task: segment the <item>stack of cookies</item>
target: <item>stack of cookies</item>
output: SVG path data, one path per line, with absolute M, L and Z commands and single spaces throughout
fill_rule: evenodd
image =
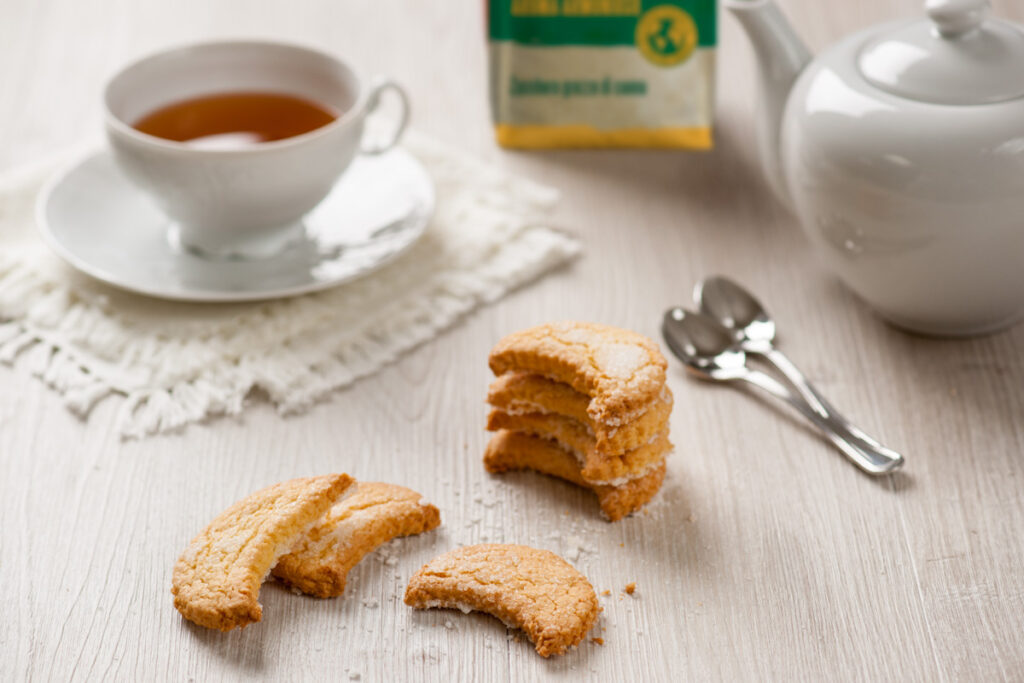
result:
M 509 335 L 496 344 L 488 360 L 496 378 L 489 388 L 488 401 L 493 408 L 488 417 L 488 429 L 496 432 L 486 450 L 484 464 L 490 472 L 530 469 L 562 478 L 595 491 L 604 514 L 613 522 L 644 506 L 659 491 L 665 475 L 665 458 L 672 449 L 668 436 L 673 396 L 665 384 L 666 361 L 654 341 L 628 330 L 590 323 L 569 321 L 542 325 Z

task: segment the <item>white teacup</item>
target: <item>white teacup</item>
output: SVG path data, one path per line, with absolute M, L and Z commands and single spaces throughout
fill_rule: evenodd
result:
M 301 231 L 301 218 L 325 197 L 357 153 L 378 154 L 395 146 L 408 120 L 409 105 L 404 89 L 388 79 L 366 84 L 342 60 L 311 48 L 266 41 L 226 41 L 199 44 L 168 50 L 132 63 L 111 79 L 105 89 L 106 131 L 116 159 L 128 177 L 149 194 L 169 217 L 182 245 L 199 253 L 221 257 L 257 257 L 275 253 Z M 288 94 L 325 104 L 341 113 L 336 120 L 320 128 L 297 136 L 236 149 L 205 149 L 145 134 L 132 127 L 141 117 L 163 106 L 199 96 L 242 91 Z M 371 147 L 362 141 L 365 118 L 378 106 L 383 91 L 390 89 L 400 97 L 401 113 L 392 137 Z

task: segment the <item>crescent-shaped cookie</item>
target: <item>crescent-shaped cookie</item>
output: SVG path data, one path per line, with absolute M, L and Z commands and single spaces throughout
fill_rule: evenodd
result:
M 487 429 L 493 431 L 504 429 L 520 432 L 555 441 L 575 456 L 581 465 L 581 475 L 588 483 L 615 485 L 629 479 L 642 475 L 664 460 L 673 447 L 668 438 L 667 430 L 656 435 L 649 441 L 632 450 L 614 456 L 601 454 L 596 450 L 594 437 L 589 434 L 583 425 L 570 418 L 555 414 L 534 413 L 513 415 L 494 409 L 488 416 Z
M 510 626 L 522 629 L 534 644 L 537 652 L 544 657 L 563 653 L 580 642 L 594 623 L 600 610 L 596 594 L 588 580 L 564 560 L 551 552 L 521 545 L 483 544 L 456 549 L 431 560 L 411 577 L 404 599 L 406 604 L 419 609 L 439 607 L 481 611 L 493 615 Z
M 226 631 L 260 621 L 263 612 L 258 600 L 260 585 L 276 562 L 354 483 L 347 474 L 332 474 L 286 481 L 263 489 L 235 503 L 215 518 L 189 545 L 175 565 L 172 581 L 173 604 L 185 618 L 204 627 Z
M 648 442 L 659 433 L 665 430 L 673 405 L 673 395 L 666 385 L 655 400 L 649 404 L 631 421 L 620 424 L 611 425 L 593 420 L 587 412 L 590 399 L 567 384 L 533 373 L 513 372 L 498 376 L 490 385 L 487 400 L 490 405 L 510 415 L 520 415 L 533 413 L 556 414 L 571 418 L 586 426 L 596 440 L 595 449 L 599 454 L 616 455 L 636 448 Z
M 615 522 L 641 508 L 653 498 L 660 489 L 667 469 L 663 458 L 644 474 L 615 486 L 597 485 L 588 482 L 581 476 L 579 463 L 575 457 L 551 441 L 517 432 L 501 430 L 492 437 L 485 451 L 484 460 L 485 468 L 492 473 L 529 469 L 551 476 L 557 477 L 591 490 L 596 494 L 602 512 L 609 521 Z
M 589 397 L 588 414 L 596 421 L 612 425 L 632 420 L 636 413 L 659 396 L 665 383 L 666 360 L 655 343 L 643 335 L 618 328 L 586 322 L 567 321 L 541 325 L 510 334 L 499 341 L 489 355 L 489 366 L 496 376 L 515 371 L 536 373 L 567 384 Z
M 308 594 L 323 598 L 339 596 L 344 592 L 348 572 L 366 555 L 395 537 L 413 535 L 436 528 L 440 523 L 440 514 L 436 507 L 425 502 L 419 493 L 398 485 L 373 482 L 359 482 L 355 493 L 337 504 L 279 560 L 272 573 L 279 580 Z

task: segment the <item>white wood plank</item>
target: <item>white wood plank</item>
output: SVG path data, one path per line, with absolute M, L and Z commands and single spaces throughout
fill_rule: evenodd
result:
M 283 419 L 257 399 L 247 414 L 148 441 L 122 443 L 112 429 L 116 405 L 102 405 L 87 424 L 66 413 L 57 397 L 26 375 L 0 367 L 0 649 L 0 679 L 156 680 L 344 679 L 358 673 L 362 680 L 531 680 L 580 677 L 608 680 L 1021 680 L 1024 587 L 1022 533 L 1024 329 L 964 343 L 914 338 L 885 326 L 816 265 L 793 220 L 773 203 L 757 171 L 751 122 L 755 111 L 750 53 L 731 18 L 722 17 L 719 148 L 711 154 L 565 152 L 505 154 L 492 144 L 487 120 L 481 3 L 354 2 L 155 2 L 41 0 L 0 6 L 0 169 L 97 132 L 102 79 L 126 59 L 163 45 L 209 36 L 269 35 L 332 48 L 373 70 L 394 75 L 411 89 L 418 128 L 564 191 L 559 223 L 582 234 L 587 252 L 581 261 L 477 314 L 389 368 L 304 415 Z M 487 349 L 502 333 L 540 321 L 568 317 L 604 320 L 655 335 L 662 309 L 687 299 L 694 280 L 716 270 L 736 275 L 758 291 L 779 317 L 785 348 L 851 418 L 908 454 L 907 473 L 891 482 L 867 480 L 788 415 L 737 390 L 694 383 L 674 364 L 669 381 L 678 398 L 671 425 L 678 448 L 664 491 L 649 512 L 611 526 L 599 519 L 590 496 L 566 484 L 526 474 L 490 477 L 481 468 Z M 231 501 L 273 481 L 332 470 L 414 486 L 441 507 L 444 523 L 437 532 L 396 542 L 394 568 L 371 556 L 354 571 L 345 598 L 327 601 L 297 597 L 269 583 L 262 592 L 265 621 L 240 633 L 210 633 L 182 621 L 171 605 L 169 586 L 172 563 L 194 533 Z M 606 639 L 553 661 L 542 660 L 494 619 L 444 612 L 413 613 L 400 602 L 406 579 L 424 560 L 456 544 L 483 541 L 526 542 L 572 556 L 598 590 L 611 589 L 597 634 Z M 782 3 L 814 48 L 868 23 L 919 11 L 917 1 L 836 3 L 789 0 Z M 1024 8 L 1002 0 L 995 12 L 1024 21 Z M 639 586 L 635 598 L 620 595 L 630 580 Z

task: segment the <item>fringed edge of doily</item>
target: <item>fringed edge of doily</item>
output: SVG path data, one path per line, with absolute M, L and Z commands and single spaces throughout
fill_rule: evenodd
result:
M 32 316 L 0 322 L 0 362 L 24 368 L 59 393 L 70 410 L 84 419 L 101 399 L 114 395 L 125 396 L 117 417 L 117 427 L 125 438 L 137 438 L 178 429 L 214 416 L 236 415 L 242 411 L 247 396 L 256 389 L 263 390 L 283 414 L 303 411 L 328 394 L 382 368 L 404 352 L 427 341 L 482 304 L 492 302 L 580 253 L 577 239 L 545 227 L 529 227 L 496 250 L 491 258 L 470 272 L 442 272 L 432 278 L 430 291 L 419 290 L 394 300 L 354 337 L 341 331 L 336 335 L 324 334 L 314 342 L 317 348 L 292 353 L 279 349 L 242 358 L 239 363 L 165 388 L 130 391 L 116 385 L 117 368 L 90 372 L 72 350 L 53 341 L 45 328 L 33 323 Z M 2 284 L 20 288 L 19 295 L 29 301 L 48 296 L 62 297 L 63 321 L 88 318 L 100 314 L 90 304 L 69 298 L 45 278 L 11 277 Z M 0 278 L 16 275 L 17 265 L 0 261 Z M 310 365 L 311 356 L 326 359 Z

